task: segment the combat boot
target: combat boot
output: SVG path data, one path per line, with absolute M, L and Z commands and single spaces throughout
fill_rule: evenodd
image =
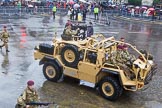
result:
M 6 50 L 6 52 L 11 52 L 8 50 Z

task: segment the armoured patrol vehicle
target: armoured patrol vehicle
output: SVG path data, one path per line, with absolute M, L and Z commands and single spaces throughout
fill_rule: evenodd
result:
M 124 62 L 118 62 L 118 56 L 122 53 L 118 53 L 118 46 L 122 41 L 118 41 L 113 37 L 105 38 L 102 34 L 98 34 L 84 40 L 71 41 L 67 41 L 54 39 L 52 45 L 48 44 L 42 43 L 35 47 L 34 56 L 35 60 L 40 60 L 39 65 L 43 65 L 43 73 L 46 79 L 50 81 L 56 82 L 63 76 L 69 76 L 77 79 L 82 80 L 93 83 L 102 96 L 107 99 L 113 101 L 117 99 L 123 92 L 123 90 L 136 91 L 141 89 L 150 82 L 157 69 L 155 64 L 153 61 L 153 57 L 148 52 L 144 51 L 140 51 L 134 46 L 128 43 L 124 43 L 128 48 L 129 57 L 126 59 L 121 57 L 120 60 L 124 60 Z

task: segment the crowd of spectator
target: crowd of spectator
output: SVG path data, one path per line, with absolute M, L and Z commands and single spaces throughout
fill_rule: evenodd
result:
M 161 9 L 154 7 L 142 6 L 138 6 L 119 4 L 114 4 L 107 2 L 85 2 L 75 2 L 71 0 L 70 1 L 70 2 L 61 1 L 57 2 L 58 1 L 49 2 L 51 1 L 43 2 L 37 2 L 25 1 L 21 0 L 21 2 L 19 1 L 1 2 L 1 7 L 4 6 L 8 6 L 15 7 L 17 6 L 19 8 L 23 7 L 36 8 L 42 7 L 51 9 L 55 6 L 58 8 L 62 8 L 67 9 L 69 10 L 68 15 L 69 15 L 71 20 L 77 20 L 78 16 L 78 13 L 81 13 L 83 17 L 83 20 L 87 19 L 86 18 L 86 14 L 88 13 L 92 15 L 96 12 L 94 11 L 97 6 L 98 10 L 97 16 L 98 14 L 98 13 L 102 13 L 106 11 L 105 10 L 108 12 L 113 12 L 115 11 L 120 12 L 120 15 L 125 15 L 133 17 L 141 17 L 143 18 L 152 17 L 154 20 L 155 18 L 160 20 L 160 16 L 162 15 L 162 9 Z

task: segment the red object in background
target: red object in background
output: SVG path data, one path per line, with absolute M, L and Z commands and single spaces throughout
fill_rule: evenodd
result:
M 149 8 L 148 10 L 152 11 L 156 10 L 154 8 Z
M 64 1 L 64 8 L 66 8 L 66 3 Z
M 147 9 L 150 11 L 148 15 L 153 15 L 155 11 L 155 10 L 156 9 L 152 8 Z
M 23 27 L 22 26 L 20 32 L 21 30 L 21 36 L 27 36 L 26 31 L 27 30 Z
M 61 3 L 59 1 L 57 4 L 57 8 L 60 8 L 61 7 Z
M 71 5 L 75 3 L 73 0 L 71 0 L 67 3 L 71 4 Z

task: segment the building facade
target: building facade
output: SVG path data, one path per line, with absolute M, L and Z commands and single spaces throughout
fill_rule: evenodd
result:
M 153 0 L 142 0 L 142 5 L 151 6 L 153 5 Z

